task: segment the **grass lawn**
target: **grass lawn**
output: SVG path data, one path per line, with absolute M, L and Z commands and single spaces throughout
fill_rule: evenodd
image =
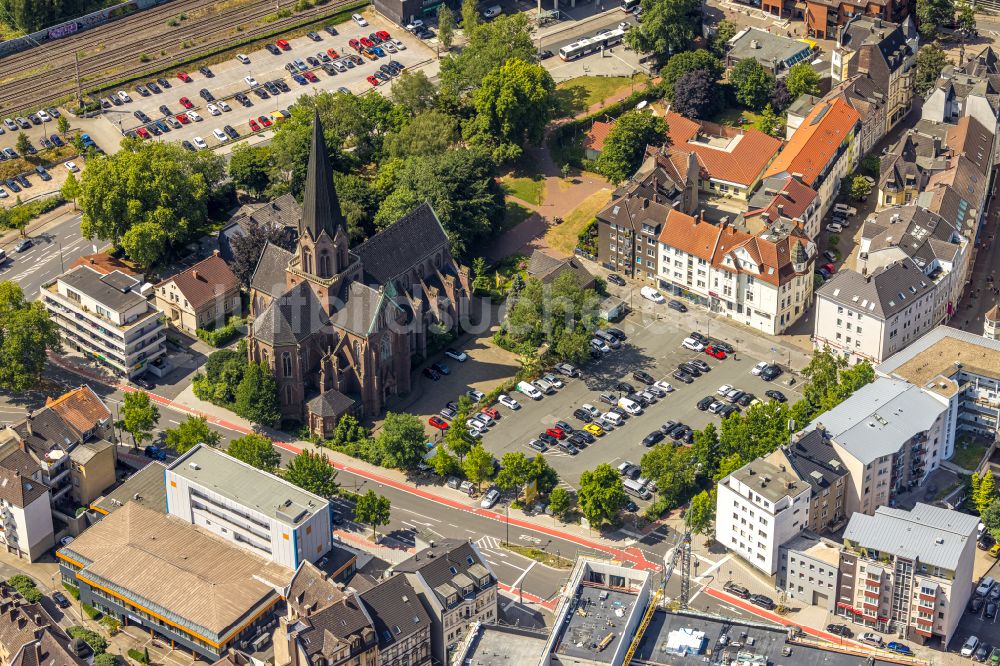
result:
M 586 198 L 572 211 L 567 215 L 562 224 L 552 227 L 546 235 L 545 241 L 551 247 L 567 255 L 572 255 L 576 246 L 579 233 L 611 199 L 611 189 L 603 189 Z
M 545 189 L 545 180 L 541 175 L 530 177 L 516 177 L 512 176 L 504 177 L 501 182 L 505 190 L 508 194 L 528 203 L 535 205 L 540 205 L 544 201 Z
M 988 443 L 981 439 L 964 436 L 958 438 L 952 460 L 953 463 L 971 472 L 976 470 L 978 464 L 988 447 Z
M 746 121 L 743 126 L 752 126 L 757 120 L 759 114 L 740 108 L 727 108 L 711 120 L 721 125 L 731 125 L 739 128 L 741 118 Z
M 507 200 L 506 205 L 505 216 L 501 232 L 507 231 L 515 227 L 526 220 L 533 213 L 529 209 L 513 201 Z
M 549 553 L 540 549 L 527 547 L 510 543 L 504 545 L 507 549 L 551 567 L 561 569 L 570 569 L 574 566 L 574 561 L 563 557 L 558 557 L 553 553 Z
M 628 77 L 613 77 L 581 76 L 561 83 L 556 86 L 559 103 L 559 115 L 569 116 L 584 112 L 591 106 L 607 99 L 623 88 L 631 88 L 633 80 Z M 640 87 L 646 83 L 649 78 L 644 75 L 635 75 L 634 80 L 636 87 Z

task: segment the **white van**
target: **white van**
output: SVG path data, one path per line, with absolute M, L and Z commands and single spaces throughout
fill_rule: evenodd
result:
M 620 427 L 624 422 L 624 418 L 620 415 L 614 412 L 609 412 L 600 417 L 609 422 L 615 427 Z
M 529 382 L 525 381 L 520 381 L 517 385 L 516 389 L 533 400 L 539 400 L 543 397 L 542 392 Z
M 625 397 L 621 397 L 618 402 L 618 406 L 631 415 L 637 415 L 642 413 L 642 407 L 637 402 Z
M 624 491 L 628 494 L 643 500 L 647 500 L 651 499 L 651 494 L 645 487 L 645 485 L 640 483 L 637 481 L 625 478 L 623 481 Z

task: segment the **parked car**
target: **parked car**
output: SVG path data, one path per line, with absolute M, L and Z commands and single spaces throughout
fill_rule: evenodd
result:
M 774 601 L 768 596 L 760 594 L 755 594 L 750 597 L 749 601 L 753 604 L 765 609 L 766 610 L 772 610 L 776 607 Z
M 495 488 L 491 488 L 484 496 L 480 504 L 481 508 L 490 509 L 495 505 L 500 498 L 500 494 L 499 490 Z
M 444 352 L 446 356 L 458 362 L 465 362 L 468 358 L 467 353 L 450 348 Z
M 974 653 L 979 646 L 980 642 L 976 635 L 970 635 L 960 649 L 961 656 L 969 657 Z
M 842 624 L 829 624 L 826 628 L 829 633 L 846 638 L 850 638 L 854 635 L 850 628 Z
M 441 430 L 445 430 L 450 426 L 445 420 L 438 416 L 432 416 L 428 419 L 428 423 L 433 427 Z
M 516 400 L 506 394 L 502 394 L 497 398 L 497 402 L 515 411 L 520 409 L 520 404 Z
M 858 638 L 859 642 L 870 644 L 879 647 L 881 647 L 883 643 L 883 640 L 881 636 L 873 632 L 863 632 Z
M 895 653 L 903 655 L 912 655 L 913 651 L 905 644 L 901 643 L 897 641 L 891 641 L 886 645 L 886 649 Z
M 671 299 L 667 304 L 669 308 L 682 313 L 687 312 L 687 308 L 684 304 L 677 300 Z
M 723 586 L 724 591 L 743 599 L 749 599 L 751 595 L 750 591 L 745 587 L 728 580 Z
M 68 608 L 71 604 L 67 598 L 62 592 L 57 591 L 52 594 L 53 601 L 57 607 L 62 608 Z
M 166 454 L 165 450 L 158 446 L 154 445 L 149 445 L 145 447 L 143 452 L 145 457 L 160 461 L 166 460 Z
M 625 280 L 620 276 L 614 273 L 610 273 L 607 277 L 607 281 L 618 286 L 625 286 L 626 284 Z
M 640 289 L 640 295 L 644 298 L 658 304 L 662 304 L 666 302 L 666 299 L 654 288 L 650 286 L 645 286 Z

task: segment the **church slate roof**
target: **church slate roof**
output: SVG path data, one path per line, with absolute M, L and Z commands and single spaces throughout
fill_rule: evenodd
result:
M 308 283 L 303 281 L 272 302 L 254 321 L 254 337 L 273 346 L 298 344 L 331 323 L 319 300 L 309 287 Z
M 367 337 L 373 322 L 381 310 L 384 292 L 364 284 L 352 281 L 344 285 L 339 296 L 344 305 L 333 315 L 332 323 L 337 327 L 363 337 Z
M 448 240 L 444 230 L 428 202 L 424 202 L 398 221 L 360 245 L 354 250 L 363 263 L 365 274 L 371 284 L 382 285 L 408 270 Z
M 308 411 L 319 416 L 328 417 L 335 417 L 345 413 L 355 404 L 355 400 L 348 396 L 334 389 L 330 389 L 310 400 L 307 404 Z
M 307 233 L 314 239 L 318 239 L 322 232 L 326 231 L 330 238 L 334 237 L 339 226 L 346 230 L 346 223 L 343 217 L 333 182 L 333 172 L 323 133 L 322 123 L 317 109 L 315 113 L 311 146 L 305 186 L 300 227 L 300 233 Z
M 268 242 L 262 253 L 251 279 L 251 285 L 252 289 L 270 296 L 275 297 L 285 292 L 286 279 L 285 275 L 290 261 L 293 257 L 293 253 Z

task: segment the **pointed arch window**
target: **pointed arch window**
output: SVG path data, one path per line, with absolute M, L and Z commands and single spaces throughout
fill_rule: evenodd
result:
M 307 273 L 312 273 L 312 252 L 308 249 L 303 249 L 303 270 Z
M 384 335 L 381 342 L 380 355 L 380 361 L 383 365 L 387 365 L 392 360 L 392 343 L 390 335 Z
M 282 370 L 284 378 L 290 378 L 293 376 L 292 371 L 292 363 L 291 354 L 288 352 L 284 352 L 282 355 Z
M 330 262 L 330 254 L 325 250 L 321 252 L 319 262 L 319 275 L 322 277 L 330 277 L 332 273 Z

